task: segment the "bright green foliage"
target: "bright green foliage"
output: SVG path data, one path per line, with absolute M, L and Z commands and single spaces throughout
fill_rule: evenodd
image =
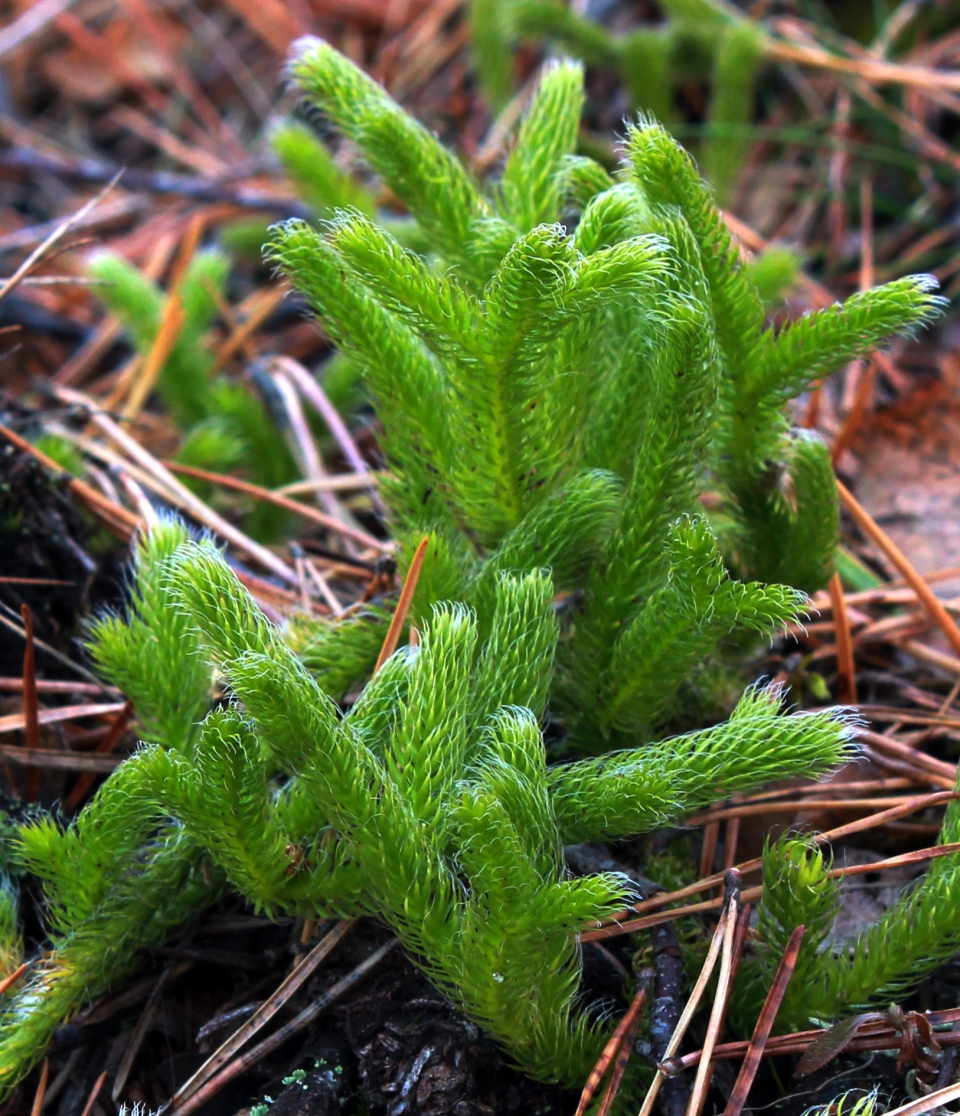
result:
M 101 994 L 138 968 L 141 949 L 160 945 L 222 892 L 220 873 L 200 872 L 202 851 L 180 827 L 164 824 L 154 788 L 138 758 L 119 768 L 75 822 L 63 828 L 50 818 L 20 826 L 12 841 L 17 862 L 42 882 L 53 953 L 11 996 L 0 1013 L 0 1091 L 7 1092 L 42 1054 L 54 1028 L 77 1011 L 87 998 Z M 199 722 L 209 705 L 213 671 L 189 625 L 178 612 L 162 576 L 163 564 L 188 537 L 181 524 L 168 522 L 155 529 L 139 547 L 126 618 L 106 615 L 91 629 L 91 652 L 102 677 L 122 687 L 135 703 L 147 736 L 172 754 L 192 752 Z M 2 938 L 5 950 L 12 940 L 7 933 L 17 916 L 5 886 L 3 896 Z
M 789 248 L 778 245 L 771 245 L 749 263 L 747 270 L 765 306 L 770 307 L 776 306 L 796 283 L 800 268 L 800 261 L 797 253 Z
M 363 374 L 375 398 L 394 479 L 385 491 L 404 548 L 430 533 L 431 543 L 414 610 L 421 617 L 443 598 L 469 602 L 485 632 L 498 573 L 549 566 L 556 590 L 581 594 L 563 614 L 564 637 L 554 700 L 578 749 L 599 752 L 648 736 L 669 719 L 680 685 L 720 642 L 736 632 L 768 636 L 803 607 L 803 594 L 822 586 L 833 571 L 838 529 L 837 505 L 827 449 L 806 433 L 790 433 L 783 406 L 857 346 L 868 348 L 893 331 L 922 322 L 937 309 L 925 280 L 902 280 L 774 333 L 764 329 L 764 305 L 688 155 L 658 126 L 643 120 L 629 131 L 626 163 L 617 180 L 573 151 L 582 95 L 580 70 L 567 62 L 548 67 L 524 117 L 496 195 L 487 198 L 454 158 L 336 51 L 315 39 L 302 42 L 291 70 L 312 102 L 338 124 L 419 220 L 442 264 L 436 267 L 403 249 L 385 230 L 357 212 L 342 212 L 321 231 L 294 221 L 276 231 L 270 253 L 314 305 L 328 333 Z M 697 501 L 709 479 L 724 488 L 732 521 L 726 566 Z M 344 671 L 322 683 L 338 698 L 359 680 Z M 572 237 L 555 221 L 572 213 L 578 220 Z M 301 636 L 297 643 L 327 646 L 329 636 Z M 351 621 L 350 662 L 360 646 Z M 732 581 L 727 566 L 757 581 Z
M 113 828 L 105 865 L 74 847 L 63 854 L 85 876 L 52 880 L 57 925 L 63 930 L 51 934 L 54 950 L 6 1000 L 0 1014 L 0 1090 L 5 1096 L 41 1057 L 57 1026 L 74 1014 L 89 999 L 114 987 L 138 969 L 142 961 L 140 950 L 161 945 L 221 894 L 221 880 L 216 872 L 207 883 L 201 870 L 201 851 L 177 827 L 165 829 L 151 839 L 136 845 L 125 840 L 123 833 Z M 25 862 L 42 877 L 48 862 L 62 859 L 53 855 L 58 835 L 52 827 L 46 825 L 22 830 Z M 125 769 L 113 778 L 127 790 L 131 779 Z M 88 902 L 96 892 L 97 902 L 92 908 Z
M 301 46 L 293 73 L 417 218 L 435 256 L 427 263 L 358 211 L 342 212 L 321 232 L 299 223 L 278 230 L 272 251 L 320 311 L 324 325 L 376 395 L 393 482 L 384 488 L 405 560 L 424 533 L 431 539 L 412 614 L 422 641 L 399 651 L 364 686 L 387 620 L 380 607 L 313 630 L 301 620 L 287 645 L 209 543 L 186 543 L 182 527 L 162 524 L 141 547 L 127 618 L 105 617 L 91 631 L 94 662 L 133 697 L 150 743 L 111 777 L 77 821 L 65 829 L 45 820 L 20 830 L 21 859 L 45 883 L 54 957 L 0 1018 L 0 1085 L 10 1087 L 37 1058 L 53 1027 L 90 994 L 135 967 L 138 948 L 158 942 L 219 892 L 196 871 L 204 854 L 254 906 L 309 915 L 371 913 L 393 928 L 435 983 L 535 1076 L 580 1084 L 606 1034 L 578 1005 L 577 928 L 609 913 L 627 898 L 618 877 L 566 878 L 560 853 L 564 842 L 622 838 L 679 820 L 730 791 L 747 792 L 774 778 L 823 771 L 846 757 L 849 725 L 828 713 L 782 716 L 776 690 L 749 689 L 727 723 L 639 748 L 671 714 L 677 690 L 728 635 L 768 635 L 803 608 L 804 594 L 832 570 L 837 517 L 832 481 L 815 470 L 775 507 L 789 535 L 804 492 L 804 554 L 786 554 L 804 574 L 793 584 L 737 580 L 762 542 L 783 563 L 746 501 L 802 454 L 779 414 L 783 402 L 851 349 L 926 319 L 935 305 L 921 283 L 905 281 L 774 335 L 762 331 L 762 306 L 690 161 L 660 128 L 643 121 L 629 133 L 629 160 L 616 180 L 572 150 L 581 95 L 576 65 L 549 68 L 521 126 L 501 189 L 487 196 L 453 157 L 339 54 L 315 41 Z M 705 484 L 726 493 L 738 548 L 725 562 L 697 499 Z M 540 725 L 549 709 L 578 750 L 606 754 L 549 768 Z M 218 682 L 233 700 L 203 715 Z M 345 714 L 330 700 L 361 690 Z M 577 216 L 573 237 L 557 221 Z
M 559 850 L 565 841 L 635 833 L 712 799 L 727 777 L 742 788 L 781 770 L 766 744 L 772 734 L 795 740 L 789 764 L 818 770 L 839 756 L 848 730 L 831 716 L 779 718 L 779 697 L 770 691 L 751 691 L 729 725 L 618 758 L 617 766 L 589 761 L 548 770 L 538 720 L 544 713 L 558 632 L 552 606 L 553 584 L 545 571 L 497 578 L 487 636 L 482 639 L 473 613 L 461 605 L 437 604 L 425 621 L 419 646 L 397 652 L 343 718 L 267 622 L 224 564 L 206 547 L 186 547 L 169 564 L 170 588 L 222 670 L 240 706 L 208 715 L 192 759 L 155 749 L 141 759 L 159 778 L 164 807 L 203 845 L 251 901 L 272 911 L 291 908 L 312 913 L 371 911 L 392 926 L 432 978 L 471 1016 L 485 1025 L 536 1077 L 577 1081 L 588 1070 L 603 1035 L 573 1010 L 578 976 L 574 932 L 623 903 L 622 883 L 611 877 L 566 881 Z M 280 797 L 270 787 L 278 774 L 285 780 Z M 300 851 L 291 871 L 290 847 Z
M 177 458 L 184 463 L 220 472 L 242 468 L 254 482 L 271 488 L 289 481 L 296 475 L 293 459 L 271 416 L 251 387 L 221 375 L 211 375 L 213 356 L 208 329 L 216 316 L 229 268 L 229 259 L 219 251 L 198 251 L 188 266 L 179 287 L 183 310 L 183 324 L 157 382 L 157 392 L 185 437 Z M 139 354 L 146 355 L 155 343 L 167 298 L 154 282 L 117 254 L 100 253 L 90 265 L 91 275 L 107 284 L 96 289 L 107 308 L 121 320 Z M 256 537 L 272 537 L 282 526 L 285 516 L 277 508 L 261 504 L 248 516 L 245 528 Z
M 960 945 L 960 928 L 955 914 L 960 897 L 960 855 L 947 855 L 932 861 L 921 883 L 912 887 L 873 924 L 837 951 L 825 946 L 839 902 L 839 884 L 826 878 L 822 856 L 800 840 L 783 842 L 768 849 L 765 857 L 764 895 L 760 910 L 760 929 L 766 946 L 760 962 L 765 976 L 770 977 L 791 932 L 800 923 L 807 927 L 797 971 L 778 1019 L 778 1025 L 804 1027 L 815 1021 L 830 1021 L 897 998 L 937 966 L 952 957 Z M 960 809 L 953 803 L 949 805 L 938 842 L 951 843 L 960 840 Z
M 375 211 L 373 199 L 354 179 L 339 168 L 329 150 L 309 126 L 297 120 L 288 120 L 276 127 L 272 135 L 272 146 L 303 200 L 315 210 L 318 216 L 331 216 L 338 208 L 354 208 L 372 217 Z
M 8 976 L 18 968 L 23 960 L 23 940 L 19 920 L 19 903 L 18 890 L 14 882 L 4 874 L 0 879 L 0 979 Z
M 9 1088 L 39 1056 L 53 1028 L 84 1000 L 135 969 L 140 948 L 158 943 L 219 893 L 219 875 L 209 887 L 197 870 L 202 850 L 251 903 L 271 913 L 294 912 L 307 916 L 373 914 L 392 926 L 438 986 L 496 1037 L 526 1070 L 547 1079 L 581 1081 L 604 1038 L 603 1029 L 575 1006 L 579 971 L 575 931 L 622 905 L 626 897 L 616 876 L 567 880 L 560 855 L 564 842 L 624 837 L 684 817 L 730 789 L 747 790 L 788 772 L 823 770 L 843 757 L 849 729 L 829 713 L 781 717 L 779 694 L 751 689 L 726 724 L 631 752 L 548 768 L 539 722 L 544 716 L 558 635 L 551 578 L 542 570 L 494 577 L 486 627 L 462 604 L 439 604 L 422 626 L 421 644 L 393 655 L 345 715 L 340 714 L 209 544 L 188 543 L 182 526 L 164 523 L 140 546 L 127 618 L 107 617 L 92 629 L 92 651 L 100 670 L 132 694 L 153 742 L 117 770 L 74 824 L 64 828 L 43 819 L 18 831 L 19 861 L 43 882 L 55 950 L 50 962 L 0 1017 L 0 1087 Z M 212 677 L 222 677 L 237 701 L 203 716 Z M 178 679 L 177 691 L 155 680 Z
M 213 680 L 209 664 L 201 654 L 201 645 L 188 620 L 175 609 L 162 575 L 163 564 L 189 537 L 181 523 L 171 522 L 141 540 L 134 575 L 128 589 L 129 601 L 125 616 L 108 612 L 97 620 L 90 627 L 90 651 L 98 673 L 128 696 L 136 708 L 147 738 L 179 751 L 189 751 L 196 733 L 196 725 L 209 706 Z M 168 669 L 156 669 L 160 662 Z
M 84 460 L 75 446 L 62 436 L 45 431 L 33 440 L 34 446 L 42 453 L 49 457 L 68 472 L 77 477 L 82 476 L 85 470 Z
M 511 92 L 509 79 L 512 50 L 522 41 L 549 40 L 585 63 L 618 70 L 635 108 L 648 112 L 666 125 L 675 120 L 674 95 L 683 82 L 710 80 L 711 97 L 702 152 L 704 171 L 722 205 L 728 204 L 748 149 L 755 88 L 767 39 L 759 24 L 724 2 L 668 0 L 661 4 L 667 18 L 664 23 L 615 34 L 556 0 L 473 0 L 471 24 L 481 32 L 472 39 L 474 58 L 485 94 L 494 106 L 500 109 Z
M 763 56 L 765 36 L 756 24 L 748 20 L 738 20 L 726 27 L 719 38 L 711 76 L 712 90 L 708 139 L 705 145 L 702 158 L 705 176 L 713 187 L 719 204 L 727 205 L 731 200 L 739 171 L 749 151 L 750 139 L 746 127 L 752 122 L 754 89 L 757 75 Z

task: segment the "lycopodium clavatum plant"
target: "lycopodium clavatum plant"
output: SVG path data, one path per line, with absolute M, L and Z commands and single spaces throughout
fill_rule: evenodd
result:
M 709 83 L 709 97 L 704 137 L 699 150 L 705 174 L 722 205 L 728 204 L 749 148 L 758 76 L 764 59 L 767 35 L 761 24 L 725 0 L 663 0 L 658 6 L 665 17 L 661 23 L 644 25 L 616 33 L 584 11 L 552 0 L 472 0 L 470 11 L 472 53 L 484 95 L 495 110 L 503 109 L 514 93 L 514 54 L 521 43 L 544 43 L 557 47 L 587 64 L 618 73 L 634 109 L 650 112 L 667 127 L 677 122 L 676 98 L 679 88 L 686 83 Z
M 276 391 L 265 371 L 246 382 L 215 369 L 215 347 L 210 329 L 222 303 L 230 266 L 229 256 L 217 249 L 202 249 L 189 262 L 175 292 L 163 293 L 158 284 L 117 253 L 103 252 L 94 257 L 89 268 L 91 276 L 104 284 L 96 288 L 107 309 L 121 322 L 138 355 L 145 360 L 155 346 L 169 298 L 179 299 L 182 319 L 175 340 L 159 372 L 156 387 L 161 401 L 183 437 L 176 458 L 182 463 L 222 472 L 241 469 L 251 481 L 271 488 L 293 480 L 297 475 L 295 460 L 281 432 L 285 419 L 268 405 Z M 245 518 L 244 527 L 257 538 L 274 538 L 286 522 L 286 515 L 277 508 L 260 503 Z
M 314 306 L 326 332 L 361 370 L 374 398 L 391 478 L 385 490 L 404 563 L 425 532 L 432 540 L 413 611 L 416 623 L 441 599 L 469 602 L 485 631 L 499 574 L 548 566 L 562 601 L 558 665 L 551 700 L 575 749 L 598 753 L 654 734 L 676 709 L 676 700 L 720 643 L 767 636 L 802 610 L 804 595 L 825 585 L 835 568 L 839 515 L 829 451 L 813 433 L 790 429 L 784 407 L 821 377 L 895 332 L 915 328 L 939 312 L 932 279 L 917 276 L 879 287 L 775 331 L 766 327 L 761 297 L 689 156 L 660 126 L 643 117 L 627 131 L 624 163 L 615 177 L 574 150 L 583 95 L 581 67 L 567 62 L 546 68 L 494 191 L 484 193 L 457 159 L 330 46 L 311 40 L 300 48 L 290 68 L 308 103 L 337 127 L 416 218 L 433 251 L 432 261 L 410 253 L 363 213 L 344 210 L 321 231 L 296 221 L 275 230 L 269 254 Z M 382 634 L 365 622 L 301 624 L 292 638 L 322 685 L 338 700 L 371 670 Z M 699 498 L 708 489 L 723 500 L 709 522 Z
M 430 253 L 415 256 L 363 211 L 342 210 L 320 229 L 299 221 L 275 229 L 269 255 L 313 304 L 327 333 L 364 374 L 382 425 L 390 521 L 404 566 L 424 536 L 427 555 L 412 607 L 419 638 L 374 669 L 391 606 L 280 630 L 264 617 L 214 546 L 165 521 L 138 542 L 126 613 L 100 617 L 89 633 L 96 669 L 134 701 L 144 741 L 72 823 L 49 817 L 18 827 L 12 851 L 45 888 L 50 950 L 0 1014 L 0 1086 L 8 1091 L 39 1058 L 56 1025 L 135 967 L 139 949 L 164 940 L 230 887 L 268 915 L 373 916 L 391 927 L 436 986 L 532 1076 L 580 1085 L 613 1025 L 581 1002 L 578 933 L 631 901 L 630 885 L 616 874 L 570 878 L 563 865 L 564 844 L 622 839 L 676 823 L 715 800 L 780 778 L 825 773 L 849 754 L 850 719 L 836 711 L 784 714 L 777 688 L 747 687 L 728 717 L 682 735 L 663 735 L 711 657 L 734 656 L 794 618 L 834 570 L 838 512 L 827 450 L 816 438 L 790 430 L 783 406 L 838 364 L 937 313 L 928 279 L 899 280 L 773 332 L 765 328 L 761 301 L 691 160 L 658 125 L 642 117 L 630 130 L 617 176 L 572 153 L 583 92 L 580 66 L 566 62 L 546 69 L 494 191 L 482 191 L 458 160 L 332 47 L 313 39 L 298 45 L 290 71 L 312 105 L 342 131 L 416 220 Z M 858 975 L 857 996 L 888 986 L 897 957 Z M 707 488 L 721 496 L 723 514 L 709 520 L 698 497 Z M 542 730 L 548 719 L 555 740 L 549 756 Z
M 631 898 L 630 884 L 616 874 L 569 879 L 561 857 L 564 843 L 611 839 L 654 829 L 730 792 L 799 770 L 813 774 L 836 764 L 846 753 L 850 726 L 832 713 L 782 715 L 776 689 L 748 689 L 728 721 L 692 734 L 605 757 L 548 765 L 542 730 L 559 636 L 551 574 L 545 568 L 497 576 L 484 631 L 474 610 L 459 602 L 433 605 L 417 644 L 392 655 L 345 713 L 325 694 L 210 543 L 190 542 L 182 525 L 167 521 L 139 545 L 128 614 L 103 617 L 91 631 L 91 652 L 102 674 L 124 688 L 137 705 L 146 744 L 111 776 L 75 822 L 63 827 L 52 817 L 19 827 L 13 843 L 18 860 L 43 883 L 52 949 L 3 1008 L 0 1018 L 0 1084 L 8 1091 L 37 1060 L 58 1023 L 134 968 L 142 947 L 159 944 L 220 895 L 224 878 L 259 911 L 308 917 L 372 915 L 390 926 L 440 990 L 499 1041 L 516 1063 L 538 1078 L 576 1084 L 588 1073 L 610 1026 L 578 1005 L 578 930 L 620 910 Z M 232 700 L 206 713 L 214 676 L 226 686 Z

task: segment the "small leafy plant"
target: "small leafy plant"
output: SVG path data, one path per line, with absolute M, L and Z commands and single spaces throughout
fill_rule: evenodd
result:
M 710 81 L 710 97 L 705 137 L 700 150 L 704 171 L 722 205 L 728 204 L 749 147 L 748 127 L 752 122 L 757 79 L 764 58 L 766 37 L 761 25 L 733 5 L 713 0 L 665 0 L 659 5 L 665 16 L 664 22 L 617 34 L 585 15 L 553 0 L 473 0 L 471 7 L 472 50 L 483 90 L 493 107 L 501 109 L 513 93 L 513 54 L 522 42 L 549 42 L 588 64 L 618 71 L 634 108 L 650 113 L 667 126 L 677 122 L 675 98 L 682 83 Z
M 92 630 L 92 650 L 102 675 L 121 685 L 137 704 L 149 744 L 115 772 L 74 823 L 63 829 L 51 818 L 21 827 L 15 840 L 19 861 L 44 883 L 53 949 L 0 1015 L 0 1086 L 8 1091 L 40 1055 L 56 1025 L 135 967 L 139 949 L 160 943 L 221 894 L 223 877 L 256 907 L 272 914 L 375 916 L 389 924 L 440 989 L 497 1038 L 529 1074 L 574 1084 L 586 1074 L 605 1037 L 605 1027 L 578 1006 L 578 928 L 621 909 L 631 896 L 628 882 L 614 875 L 567 879 L 562 860 L 563 843 L 609 839 L 649 830 L 698 809 L 726 790 L 749 788 L 789 772 L 824 770 L 844 757 L 849 727 L 830 713 L 781 716 L 777 690 L 749 689 L 726 724 L 617 755 L 548 766 L 539 724 L 544 713 L 558 636 L 551 579 L 545 570 L 498 577 L 487 632 L 481 636 L 476 615 L 460 604 L 436 605 L 418 643 L 391 656 L 345 715 L 324 694 L 211 545 L 190 543 L 181 524 L 167 523 L 141 542 L 128 616 L 105 616 Z M 208 713 L 214 672 L 228 685 L 233 702 Z
M 363 213 L 344 211 L 322 232 L 299 221 L 279 227 L 268 251 L 316 308 L 326 331 L 360 369 L 375 398 L 393 478 L 387 489 L 394 529 L 409 561 L 412 540 L 431 534 L 430 557 L 414 608 L 420 616 L 441 598 L 470 602 L 484 630 L 498 574 L 548 565 L 557 591 L 568 593 L 553 701 L 577 749 L 599 752 L 656 731 L 674 711 L 677 695 L 721 641 L 774 632 L 803 606 L 803 595 L 824 585 L 834 570 L 838 531 L 837 499 L 828 450 L 814 435 L 789 429 L 783 407 L 815 380 L 893 332 L 918 325 L 939 310 L 928 278 L 911 278 L 869 291 L 775 332 L 764 327 L 763 302 L 691 160 L 660 126 L 643 118 L 628 131 L 625 162 L 615 181 L 595 162 L 573 154 L 583 95 L 580 66 L 566 62 L 546 69 L 493 195 L 484 195 L 457 160 L 358 70 L 325 44 L 309 40 L 291 66 L 311 105 L 335 123 L 416 218 L 437 259 L 436 265 L 407 251 Z M 301 627 L 296 645 L 337 699 L 359 680 L 344 668 L 371 667 L 379 641 L 360 624 Z M 707 487 L 725 498 L 714 532 L 698 500 Z
M 177 455 L 180 462 L 218 471 L 243 469 L 253 482 L 272 487 L 291 481 L 296 473 L 293 458 L 274 420 L 254 386 L 215 372 L 210 327 L 217 316 L 229 270 L 229 257 L 215 249 L 196 252 L 176 288 L 182 307 L 182 324 L 157 380 L 157 392 L 184 438 Z M 89 271 L 105 285 L 97 288 L 106 308 L 122 322 L 137 352 L 145 359 L 156 343 L 168 298 L 156 283 L 116 253 L 102 253 L 93 259 Z M 283 525 L 284 516 L 274 507 L 259 505 L 248 517 L 247 527 L 256 537 L 273 537 Z
M 43 819 L 18 828 L 15 855 L 45 886 L 52 949 L 0 1014 L 0 1087 L 8 1091 L 40 1056 L 56 1025 L 135 966 L 139 950 L 175 933 L 229 884 L 268 914 L 373 915 L 392 927 L 439 989 L 494 1035 L 527 1072 L 579 1084 L 605 1038 L 605 1026 L 578 1002 L 577 930 L 627 903 L 630 888 L 616 875 L 568 879 L 560 853 L 565 843 L 623 838 L 675 822 L 717 798 L 787 776 L 824 772 L 847 755 L 850 724 L 834 712 L 782 716 L 777 689 L 748 688 L 727 721 L 648 744 L 721 641 L 770 635 L 832 573 L 838 514 L 828 459 L 820 442 L 789 431 L 782 405 L 834 365 L 936 312 L 927 280 L 902 280 L 774 333 L 763 329 L 762 303 L 687 155 L 650 120 L 631 129 L 619 177 L 572 153 L 582 94 L 580 68 L 564 63 L 546 71 L 494 195 L 484 195 L 453 156 L 333 49 L 313 40 L 300 46 L 292 70 L 313 101 L 344 131 L 417 220 L 432 256 L 416 257 L 360 211 L 341 213 L 321 232 L 300 222 L 276 230 L 271 252 L 316 306 L 329 333 L 361 369 L 376 398 L 392 478 L 384 490 L 405 563 L 424 534 L 429 554 L 414 604 L 418 639 L 372 671 L 384 626 L 363 617 L 281 633 L 268 622 L 210 543 L 190 541 L 182 524 L 165 522 L 140 541 L 127 614 L 103 616 L 91 629 L 91 652 L 100 673 L 132 698 L 148 743 L 114 773 L 74 823 Z M 540 726 L 549 714 L 573 751 L 597 754 L 550 765 Z M 723 494 L 724 518 L 711 525 L 697 498 L 706 487 Z
M 760 910 L 760 928 L 765 946 L 756 958 L 754 975 L 759 985 L 769 982 L 792 928 L 801 924 L 807 927 L 792 985 L 781 1009 L 781 1023 L 801 1028 L 837 1018 L 898 997 L 955 954 L 960 945 L 960 921 L 956 916 L 960 887 L 960 856 L 946 855 L 932 861 L 922 881 L 911 888 L 875 922 L 842 948 L 831 947 L 830 936 L 840 903 L 840 884 L 826 875 L 830 866 L 822 852 L 805 839 L 788 836 L 766 848 L 764 859 L 764 895 Z M 952 843 L 960 840 L 960 810 L 954 801 L 948 805 L 938 843 Z M 747 1003 L 757 998 L 746 995 Z

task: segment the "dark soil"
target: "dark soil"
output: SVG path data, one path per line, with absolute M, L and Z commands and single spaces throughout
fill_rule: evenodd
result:
M 74 660 L 82 656 L 74 640 L 81 634 L 82 622 L 92 611 L 119 601 L 122 565 L 127 556 L 126 548 L 104 534 L 76 504 L 60 479 L 54 479 L 37 461 L 0 438 L 0 578 L 46 579 L 64 584 L 32 585 L 0 582 L 0 614 L 20 626 L 20 607 L 26 603 L 32 611 L 36 636 Z M 0 635 L 0 676 L 16 676 L 22 671 L 23 641 L 5 626 Z M 38 647 L 38 673 L 49 679 L 76 679 L 78 675 Z M 0 423 L 21 429 L 28 416 L 0 393 Z

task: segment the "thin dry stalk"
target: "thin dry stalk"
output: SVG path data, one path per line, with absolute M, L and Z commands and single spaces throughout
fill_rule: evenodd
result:
M 234 1054 L 280 1010 L 356 924 L 356 920 L 345 920 L 340 922 L 322 939 L 299 965 L 245 1023 L 218 1048 L 184 1085 L 179 1088 L 166 1107 L 166 1111 L 179 1108 L 218 1073 Z
M 724 940 L 727 924 L 726 910 L 721 916 L 709 947 L 703 967 L 664 1053 L 662 1061 L 649 1088 L 638 1116 L 650 1116 L 666 1075 L 661 1067 L 663 1062 L 671 1058 L 676 1054 L 702 998 L 714 969 Z M 720 900 L 715 905 L 719 905 L 724 901 Z
M 734 939 L 738 921 L 737 917 L 740 875 L 734 869 L 727 872 L 726 899 L 728 904 L 721 955 L 720 970 L 715 997 L 703 1046 L 703 1056 L 697 1072 L 685 1116 L 700 1116 L 705 1102 L 713 1070 L 711 1059 L 712 1052 L 717 1043 L 726 1012 L 732 986 L 734 951 Z
M 28 749 L 34 751 L 40 747 L 38 698 L 36 684 L 36 672 L 34 634 L 32 613 L 28 605 L 24 604 L 21 607 L 21 617 L 26 635 L 23 663 L 23 706 L 25 742 Z M 27 778 L 27 801 L 34 802 L 39 794 L 40 770 L 33 768 L 29 768 Z
M 292 382 L 281 371 L 270 376 L 282 401 L 295 446 L 295 455 L 299 460 L 303 474 L 309 481 L 327 480 L 328 474 L 324 467 L 302 408 L 299 396 Z M 341 522 L 349 523 L 350 519 L 332 491 L 315 490 L 315 498 L 328 515 Z
M 114 472 L 114 476 L 128 498 L 135 508 L 145 526 L 145 532 L 147 533 L 159 525 L 160 519 L 154 507 L 137 481 L 130 476 L 127 469 L 119 467 Z
M 931 618 L 939 627 L 958 656 L 960 656 L 960 631 L 947 611 L 926 582 L 896 545 L 838 479 L 837 487 L 842 502 L 867 537 L 875 544 L 897 569 L 914 591 Z
M 960 1082 L 936 1091 L 893 1110 L 888 1110 L 885 1116 L 918 1116 L 939 1109 L 944 1103 L 960 1099 Z
M 429 537 L 424 537 L 419 544 L 412 560 L 404 582 L 399 601 L 374 668 L 374 675 L 378 672 L 388 658 L 395 652 L 402 629 L 410 609 L 429 543 Z
M 306 401 L 311 404 L 324 421 L 346 460 L 355 473 L 370 478 L 370 492 L 375 507 L 380 514 L 384 514 L 385 510 L 373 481 L 373 475 L 342 418 L 329 399 L 321 386 L 302 364 L 288 356 L 273 357 L 273 365 L 283 370 Z
M 733 1090 L 728 1100 L 723 1116 L 740 1116 L 763 1056 L 778 1012 L 794 971 L 805 930 L 805 926 L 798 926 L 791 935 L 764 1003 Z
M 56 397 L 69 405 L 85 408 L 90 414 L 92 422 L 113 442 L 178 497 L 194 517 L 289 584 L 297 585 L 296 573 L 269 550 L 257 543 L 216 513 L 178 481 L 158 460 L 122 429 L 89 397 L 68 388 L 55 388 Z
M 275 505 L 316 523 L 335 533 L 354 540 L 364 546 L 381 551 L 387 549 L 386 544 L 364 531 L 307 505 L 281 496 L 270 490 L 233 477 L 177 463 L 168 460 L 165 464 L 172 472 L 210 482 L 224 488 L 239 492 Z
M 344 606 L 330 587 L 325 577 L 310 559 L 304 559 L 305 570 L 320 592 L 334 616 L 341 616 L 344 611 Z
M 616 1099 L 633 1048 L 633 1044 L 641 1020 L 643 1007 L 647 994 L 647 989 L 643 986 L 637 994 L 634 1003 L 639 1005 L 630 1024 L 624 1032 L 622 1040 L 611 1075 L 597 1112 L 597 1116 L 608 1116 Z
M 176 1109 L 169 1116 L 188 1116 L 205 1103 L 230 1081 L 257 1063 L 284 1043 L 291 1037 L 308 1027 L 314 1020 L 366 977 L 400 942 L 395 938 L 388 942 L 338 982 L 327 992 L 277 1032 L 231 1063 Z
M 627 1032 L 638 1024 L 646 998 L 646 987 L 641 986 L 627 1011 L 619 1022 L 613 1034 L 606 1044 L 598 1060 L 585 1083 L 575 1115 L 582 1116 L 593 1097 L 605 1073 L 623 1045 L 628 1045 Z
M 0 762 L 17 766 L 77 772 L 92 772 L 103 775 L 108 775 L 122 762 L 123 756 L 101 756 L 87 753 L 47 749 L 38 749 L 29 753 L 18 745 L 0 744 Z
M 0 285 L 0 300 L 7 296 L 60 241 L 98 205 L 113 189 L 123 173 L 119 171 L 103 189 L 69 218 L 57 226 L 34 250 L 15 271 L 15 272 Z
M 108 1074 L 105 1069 L 98 1077 L 93 1086 L 82 1111 L 81 1116 L 90 1116 Z
M 381 473 L 371 472 L 365 476 L 354 474 L 339 474 L 329 475 L 325 478 L 312 481 L 298 481 L 280 486 L 272 490 L 275 494 L 287 496 L 300 495 L 321 491 L 344 492 L 348 493 L 361 491 L 369 486 L 378 483 Z
M 6 56 L 46 26 L 73 4 L 77 0 L 40 0 L 25 10 L 15 19 L 3 28 L 0 34 L 0 59 Z

